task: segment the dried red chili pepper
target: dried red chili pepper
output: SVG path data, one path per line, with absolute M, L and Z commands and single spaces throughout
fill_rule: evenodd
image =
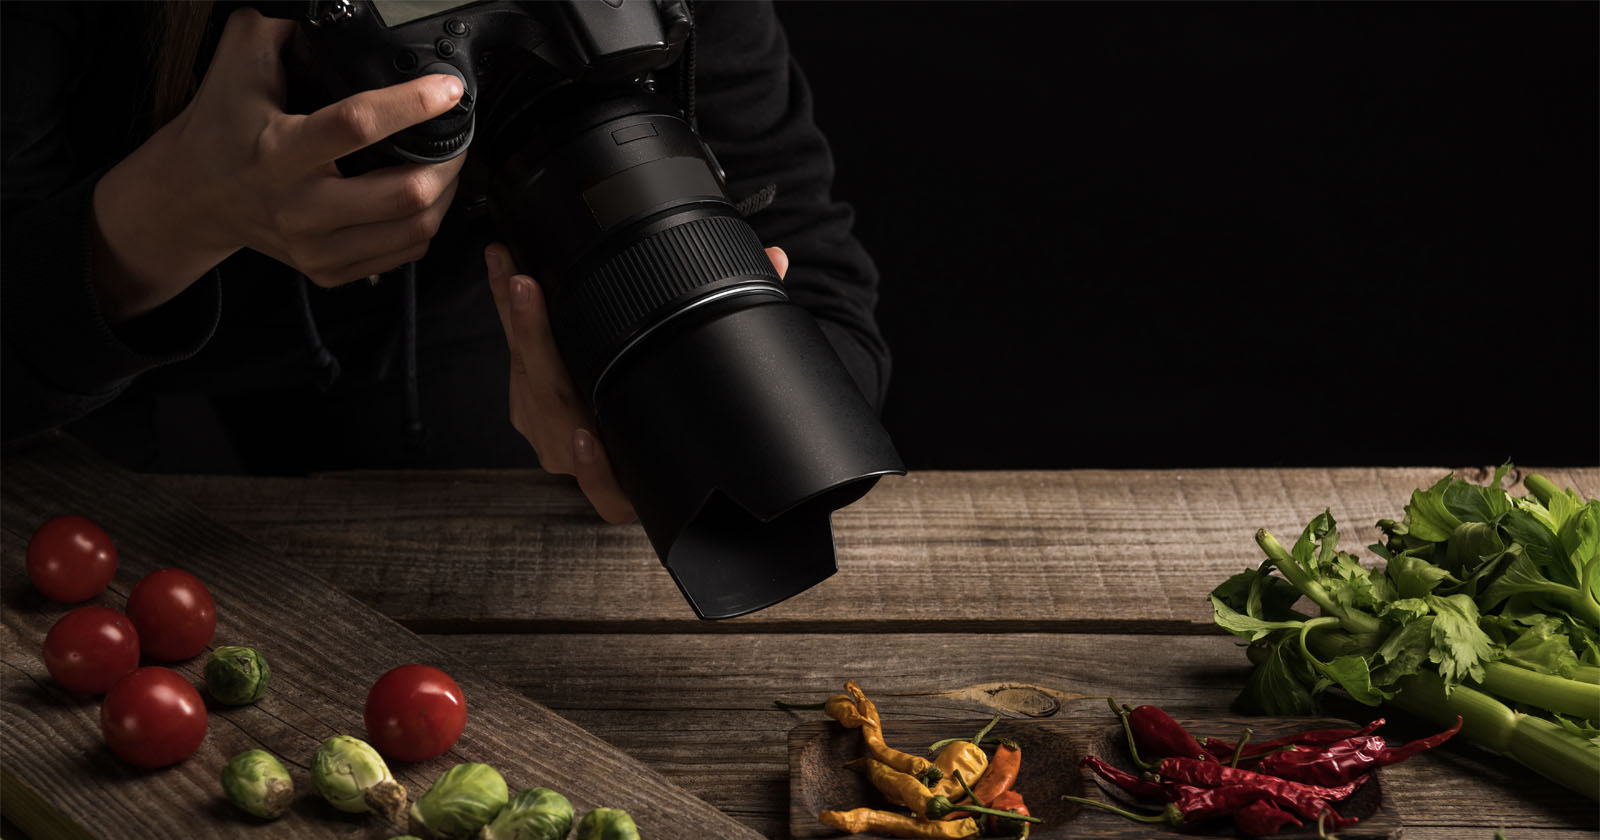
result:
M 1307 747 L 1321 747 L 1348 738 L 1368 735 L 1384 724 L 1386 719 L 1378 718 L 1360 729 L 1338 728 L 1311 730 L 1284 736 L 1273 740 L 1251 743 L 1243 750 L 1241 761 L 1248 761 L 1290 746 Z M 1202 740 L 1202 745 L 1207 753 L 1222 761 L 1230 760 L 1238 748 L 1237 743 L 1209 737 Z
M 1152 823 L 1163 823 L 1176 826 L 1229 816 L 1245 806 L 1262 798 L 1264 792 L 1244 786 L 1234 786 L 1222 788 L 1203 788 L 1187 785 L 1172 785 L 1165 788 L 1171 799 L 1158 814 L 1141 815 L 1095 800 L 1065 795 L 1062 799 L 1106 810 L 1139 822 Z
M 1167 790 L 1162 784 L 1137 777 L 1108 764 L 1097 756 L 1085 755 L 1080 761 L 1080 766 L 1090 767 L 1093 771 L 1108 781 L 1116 785 L 1136 798 L 1147 802 L 1164 802 L 1170 799 Z
M 1131 709 L 1120 705 L 1112 698 L 1107 700 L 1121 721 L 1129 741 L 1129 748 L 1136 764 L 1142 767 L 1149 767 L 1151 762 L 1173 756 L 1204 760 L 1213 758 L 1183 726 L 1158 707 L 1147 705 Z
M 1337 787 L 1327 787 L 1290 780 L 1245 769 L 1231 767 L 1215 762 L 1206 762 L 1180 758 L 1163 759 L 1156 772 L 1162 780 L 1205 787 L 1218 787 L 1238 784 L 1263 786 L 1283 790 L 1294 796 L 1333 801 L 1341 801 L 1350 796 L 1366 779 L 1362 777 Z
M 1279 752 L 1263 758 L 1258 768 L 1261 772 L 1291 780 L 1320 785 L 1340 785 L 1365 774 L 1371 769 L 1405 760 L 1420 752 L 1443 744 L 1459 731 L 1463 720 L 1458 716 L 1456 723 L 1449 729 L 1396 748 L 1388 748 L 1381 736 L 1370 735 L 1358 736 L 1335 742 L 1318 751 Z
M 1191 785 L 1169 783 L 1165 787 L 1172 799 L 1159 814 L 1140 815 L 1094 800 L 1064 795 L 1062 799 L 1103 809 L 1140 822 L 1151 823 L 1163 823 L 1176 826 L 1231 816 L 1252 803 L 1261 801 L 1276 802 L 1276 798 L 1270 789 L 1251 785 L 1233 785 L 1211 788 L 1203 788 Z M 1317 815 L 1324 816 L 1327 827 L 1335 829 L 1353 824 L 1359 820 L 1340 816 L 1325 802 Z
M 1243 835 L 1249 837 L 1261 837 L 1275 834 L 1289 826 L 1299 827 L 1303 823 L 1293 815 L 1265 801 L 1258 801 L 1248 804 L 1233 814 L 1236 829 Z

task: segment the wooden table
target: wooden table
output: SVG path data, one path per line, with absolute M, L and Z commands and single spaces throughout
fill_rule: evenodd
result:
M 420 640 L 571 721 L 762 836 L 788 837 L 787 731 L 819 713 L 779 711 L 773 699 L 819 700 L 849 679 L 859 680 L 891 718 L 925 721 L 989 717 L 1106 716 L 1105 695 L 1194 715 L 1222 714 L 1249 672 L 1242 650 L 1212 626 L 1205 593 L 1227 576 L 1259 561 L 1251 536 L 1260 525 L 1287 535 L 1327 507 L 1344 527 L 1344 546 L 1374 542 L 1373 521 L 1397 514 L 1409 492 L 1446 472 L 1428 469 L 997 472 L 927 472 L 891 479 L 834 518 L 840 572 L 819 587 L 755 615 L 714 624 L 696 620 L 636 526 L 607 527 L 564 479 L 511 471 L 333 473 L 301 479 L 180 476 L 120 477 L 140 494 L 104 502 L 117 509 L 194 507 L 424 637 Z M 1390 769 L 1386 790 L 1412 838 L 1489 837 L 1500 827 L 1513 839 L 1595 836 L 1595 801 L 1576 797 L 1478 749 L 1453 744 Z M 1559 485 L 1600 496 L 1600 469 L 1541 469 Z M 117 471 L 85 464 L 70 486 L 86 487 Z M 7 518 L 15 509 L 14 456 L 6 465 Z M 1084 816 L 1080 836 L 1113 824 L 1110 817 Z M 8 520 L 5 566 L 19 562 Z M 1347 704 L 1329 711 L 1358 719 L 1368 710 Z M 1397 738 L 1424 729 L 1400 720 Z

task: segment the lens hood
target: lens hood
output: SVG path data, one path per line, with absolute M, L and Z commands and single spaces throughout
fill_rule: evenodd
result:
M 830 514 L 861 497 L 885 474 L 904 474 L 905 468 L 886 431 L 810 314 L 779 295 L 748 294 L 731 297 L 676 316 L 667 329 L 619 359 L 595 391 L 597 419 L 614 467 L 658 555 L 697 614 L 706 619 L 729 618 L 767 607 L 819 583 L 837 570 Z

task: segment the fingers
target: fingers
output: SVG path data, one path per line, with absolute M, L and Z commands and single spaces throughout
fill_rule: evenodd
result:
M 236 58 L 253 63 L 267 60 L 271 62 L 270 68 L 275 74 L 279 57 L 292 38 L 298 26 L 295 20 L 265 17 L 255 8 L 245 7 L 236 10 L 229 16 L 219 40 L 216 54 L 222 61 Z
M 785 277 L 789 264 L 789 259 L 785 251 L 781 247 L 774 246 L 765 248 L 766 253 L 773 265 L 781 280 Z
M 512 275 L 506 279 L 503 297 L 497 299 L 512 355 L 511 407 L 513 424 L 533 446 L 544 468 L 553 473 L 574 474 L 571 431 L 588 423 L 587 408 L 578 396 L 559 354 L 550 328 L 544 296 L 537 283 L 525 275 Z M 510 267 L 508 258 L 501 264 Z
M 405 83 L 359 93 L 329 105 L 301 119 L 294 130 L 293 142 L 308 164 L 315 165 L 330 161 L 364 148 L 400 130 L 445 113 L 459 100 L 463 92 L 462 81 L 448 74 L 432 74 Z
M 456 182 L 451 181 L 434 205 L 410 217 L 341 228 L 320 237 L 297 243 L 291 256 L 294 264 L 318 285 L 333 286 L 371 275 L 381 273 L 422 258 L 448 211 L 456 189 Z
M 582 491 L 603 519 L 612 524 L 622 524 L 633 521 L 637 516 L 631 504 L 619 485 L 600 441 L 585 428 L 574 429 L 572 445 L 574 456 L 575 475 Z
M 439 164 L 407 164 L 385 167 L 350 178 L 332 177 L 317 180 L 303 206 L 314 212 L 324 230 L 413 216 L 435 206 L 447 191 L 453 191 L 467 156 L 463 154 Z

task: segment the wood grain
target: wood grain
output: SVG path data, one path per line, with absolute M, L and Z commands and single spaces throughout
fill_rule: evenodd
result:
M 304 479 L 177 476 L 152 479 L 249 536 L 308 567 L 346 592 L 420 632 L 542 632 L 686 632 L 901 631 L 1214 632 L 1205 595 L 1219 581 L 1261 560 L 1252 537 L 1257 526 L 1294 535 L 1315 515 L 1329 508 L 1343 528 L 1344 546 L 1374 543 L 1376 519 L 1399 516 L 1411 491 L 1446 474 L 1441 468 L 1341 469 L 1165 471 L 925 472 L 884 480 L 869 496 L 834 516 L 839 573 L 782 605 L 725 622 L 697 622 L 636 525 L 608 527 L 566 481 L 530 471 L 336 473 Z M 1557 484 L 1600 496 L 1600 469 L 1544 470 Z
M 381 673 L 401 663 L 426 662 L 445 668 L 461 682 L 471 710 L 466 732 L 454 748 L 438 760 L 392 767 L 413 797 L 421 794 L 438 774 L 460 760 L 488 761 L 502 771 L 513 790 L 542 784 L 563 791 L 580 811 L 601 805 L 626 808 L 650 838 L 748 837 L 757 835 L 608 744 L 429 644 L 297 566 L 238 535 L 195 509 L 71 445 L 56 443 L 7 460 L 0 502 L 0 591 L 3 602 L 0 762 L 5 768 L 6 812 L 25 832 L 57 837 L 65 823 L 98 838 L 223 837 L 249 830 L 252 837 L 389 837 L 397 827 L 337 812 L 312 793 L 305 770 L 318 743 L 332 734 L 365 734 L 360 713 L 367 689 Z M 100 742 L 97 699 L 72 695 L 53 683 L 39 658 L 43 635 L 68 608 L 44 602 L 24 580 L 26 540 L 45 518 L 68 511 L 89 516 L 114 536 L 120 555 L 115 583 L 95 602 L 116 608 L 139 577 L 157 567 L 179 565 L 204 579 L 218 603 L 219 622 L 214 644 L 245 643 L 261 648 L 274 667 L 273 686 L 266 698 L 251 706 L 210 711 L 208 737 L 198 753 L 176 767 L 140 772 L 116 759 Z M 279 756 L 294 775 L 300 794 L 288 816 L 270 824 L 255 826 L 223 799 L 217 777 L 227 757 L 248 748 L 264 748 Z M 200 682 L 201 657 L 174 667 L 193 682 Z
M 802 722 L 822 719 L 822 712 L 790 712 L 775 707 L 772 701 L 818 702 L 853 677 L 880 704 L 889 741 L 905 748 L 916 746 L 896 737 L 897 725 L 983 718 L 998 712 L 1010 718 L 1112 720 L 1103 698 L 1109 695 L 1129 704 L 1154 703 L 1182 716 L 1214 716 L 1223 713 L 1242 685 L 1249 666 L 1231 637 L 1068 634 L 822 634 L 678 635 L 600 634 L 464 635 L 434 637 L 438 646 L 460 658 L 493 669 L 503 680 L 665 774 L 680 785 L 769 837 L 788 837 L 788 761 L 783 734 Z M 1600 827 L 1595 805 L 1468 744 L 1454 742 L 1385 770 L 1385 795 L 1405 818 L 1405 837 L 1488 837 L 1501 825 L 1519 840 L 1531 830 L 1569 830 L 1592 837 Z M 1434 728 L 1389 712 L 1385 735 L 1403 742 Z M 1345 701 L 1327 707 L 1332 716 L 1366 722 L 1376 711 Z

